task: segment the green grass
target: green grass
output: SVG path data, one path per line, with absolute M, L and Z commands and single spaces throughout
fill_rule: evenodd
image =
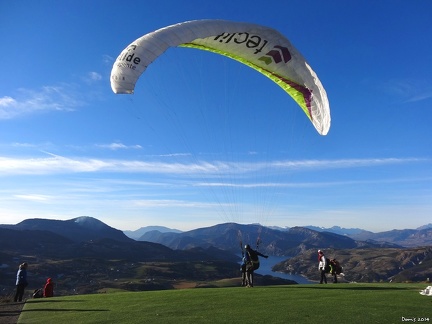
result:
M 330 284 L 326 285 L 310 284 L 300 285 L 242 288 L 216 288 L 188 289 L 136 292 L 122 292 L 88 295 L 81 295 L 43 299 L 34 299 L 27 302 L 17 323 L 172 323 L 314 323 L 398 323 L 405 322 L 409 319 L 416 319 L 417 324 L 422 317 L 426 322 L 432 322 L 432 297 L 420 296 L 419 291 L 425 288 L 428 284 Z

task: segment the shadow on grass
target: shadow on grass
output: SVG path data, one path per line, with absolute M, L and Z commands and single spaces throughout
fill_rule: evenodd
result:
M 47 298 L 43 299 L 34 299 L 27 301 L 30 303 L 28 304 L 41 303 L 57 303 L 55 302 L 67 303 L 72 302 L 70 303 L 83 302 L 87 302 L 84 300 L 62 300 L 56 299 Z
M 108 309 L 71 309 L 59 308 L 55 309 L 47 308 L 41 308 L 39 309 L 34 309 L 26 310 L 22 310 L 22 313 L 39 312 L 39 311 L 46 312 L 102 312 L 111 311 Z
M 0 317 L 18 316 L 21 312 L 21 310 L 16 310 L 18 311 L 0 311 Z
M 22 313 L 43 312 L 102 312 L 111 311 L 108 309 L 95 309 L 73 308 L 55 308 L 43 307 L 45 308 L 31 309 L 24 309 L 21 311 Z M 78 299 L 79 300 L 62 300 L 47 298 L 43 298 L 45 299 L 38 299 L 29 301 L 29 305 L 34 304 L 46 303 L 46 306 L 49 306 L 49 304 L 56 303 L 84 303 L 87 301 Z
M 320 284 L 300 286 L 294 285 L 290 286 L 290 288 L 295 289 L 327 289 L 350 290 L 367 291 L 380 290 L 411 290 L 414 288 L 410 287 L 395 287 L 387 286 L 389 287 L 379 286 L 375 287 L 369 286 L 358 286 L 354 284 L 348 284 L 350 285 L 342 284 L 336 284 L 331 283 L 327 284 Z M 276 286 L 274 286 L 274 288 L 279 288 Z M 279 287 L 282 288 L 284 287 Z

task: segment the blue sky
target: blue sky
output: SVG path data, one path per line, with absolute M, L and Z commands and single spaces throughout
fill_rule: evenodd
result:
M 264 4 L 260 1 L 65 1 L 0 1 L 1 72 L 0 103 L 0 223 L 14 224 L 28 218 L 69 219 L 84 215 L 94 217 L 118 229 L 133 230 L 143 226 L 158 225 L 187 230 L 229 221 L 288 227 L 305 225 L 355 227 L 376 231 L 417 227 L 429 223 L 432 215 L 432 60 L 431 23 L 432 1 L 276 1 Z M 170 49 L 150 66 L 137 83 L 134 95 L 116 95 L 111 91 L 109 77 L 114 60 L 127 45 L 144 34 L 175 23 L 197 19 L 223 19 L 261 24 L 276 29 L 286 36 L 307 59 L 326 89 L 330 103 L 332 125 L 328 136 L 320 136 L 292 99 L 270 80 L 241 64 L 213 54 L 191 49 Z

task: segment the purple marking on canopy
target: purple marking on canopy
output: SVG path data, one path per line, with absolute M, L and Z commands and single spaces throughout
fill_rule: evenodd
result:
M 302 94 L 306 104 L 306 106 L 308 110 L 310 119 L 312 120 L 311 104 L 312 100 L 312 91 L 309 89 L 296 83 L 286 79 L 278 75 L 274 74 L 273 75 L 277 77 L 282 81 L 298 91 Z
M 295 89 L 301 93 L 302 94 L 305 101 L 308 112 L 308 116 L 311 120 L 313 119 L 311 109 L 312 95 L 312 91 L 309 89 L 285 78 L 277 74 L 265 69 L 263 69 L 263 70 L 282 81 L 291 87 Z

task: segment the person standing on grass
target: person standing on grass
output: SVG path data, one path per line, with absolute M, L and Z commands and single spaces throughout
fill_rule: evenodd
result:
M 324 283 L 327 284 L 326 272 L 326 268 L 327 264 L 326 258 L 323 252 L 324 251 L 318 250 L 318 259 L 319 263 L 318 268 L 320 272 L 320 284 Z
M 246 267 L 247 283 L 247 287 L 253 287 L 254 271 L 258 269 L 260 265 L 259 258 L 258 256 L 261 256 L 265 258 L 269 257 L 255 250 L 253 250 L 248 243 L 245 247 Z
M 19 265 L 19 270 L 17 271 L 16 280 L 16 293 L 14 297 L 14 302 L 21 302 L 23 298 L 24 292 L 28 284 L 27 279 L 27 268 L 28 264 L 25 262 Z
M 330 260 L 330 273 L 332 274 L 333 278 L 333 282 L 336 283 L 338 282 L 337 277 L 337 275 L 341 274 L 342 270 L 342 268 L 340 265 L 339 261 L 338 261 L 334 258 Z
M 242 262 L 240 268 L 242 281 L 241 285 L 242 287 L 247 286 L 248 282 L 247 283 L 246 270 L 246 258 L 244 255 L 242 258 Z

